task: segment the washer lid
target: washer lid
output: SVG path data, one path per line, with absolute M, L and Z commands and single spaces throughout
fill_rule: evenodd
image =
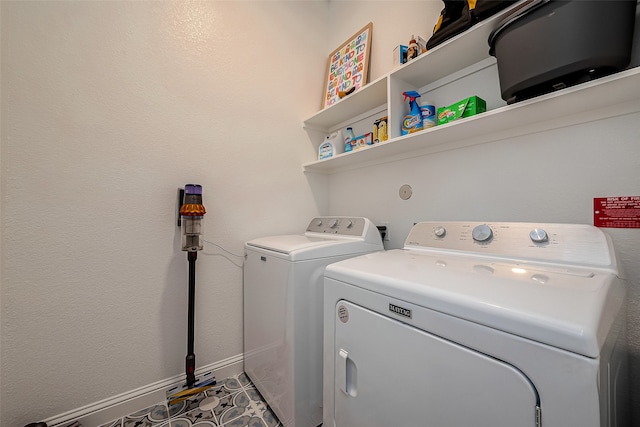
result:
M 328 236 L 323 238 L 307 235 L 285 235 L 281 236 L 276 236 L 259 238 L 246 242 L 246 249 L 260 250 L 272 252 L 273 255 L 288 259 L 292 261 L 296 261 L 335 256 L 364 253 L 383 249 L 382 245 L 377 245 L 366 242 L 359 238 L 339 237 Z
M 596 359 L 624 300 L 625 288 L 617 276 L 606 270 L 570 266 L 566 267 L 523 262 L 511 262 L 502 258 L 495 258 L 396 249 L 365 255 L 329 265 L 325 271 L 325 277 L 340 281 L 476 323 Z

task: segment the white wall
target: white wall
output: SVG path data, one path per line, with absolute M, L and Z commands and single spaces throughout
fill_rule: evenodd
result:
M 330 214 L 366 215 L 376 222 L 389 222 L 390 241 L 386 248 L 401 248 L 413 222 L 431 220 L 509 221 L 593 224 L 593 197 L 640 195 L 640 112 L 575 126 L 405 160 L 334 174 L 330 177 Z M 612 237 L 628 280 L 629 290 L 629 306 L 628 323 L 633 425 L 640 425 L 640 261 L 640 229 L 605 229 Z M 362 11 L 350 26 L 357 28 L 360 22 L 374 21 L 374 34 L 384 34 L 387 39 L 401 40 L 417 29 L 413 20 L 405 25 L 404 19 L 415 14 L 427 21 L 435 22 L 439 9 L 430 18 L 425 11 L 408 14 L 407 9 L 390 7 L 394 2 L 360 2 L 332 2 L 331 16 L 355 16 L 355 9 Z M 497 77 L 485 78 L 485 85 L 475 85 L 462 81 L 437 89 L 436 99 L 452 93 L 460 99 L 475 94 L 484 96 L 490 104 L 500 97 Z M 372 59 L 373 74 L 389 72 L 377 61 L 391 55 L 387 44 L 382 52 L 374 39 Z M 403 184 L 411 185 L 414 195 L 407 201 L 399 199 L 398 190 Z M 635 43 L 633 65 L 640 64 L 640 43 Z M 640 28 L 636 28 L 635 40 L 640 42 Z M 344 30 L 343 38 L 349 37 L 350 30 Z M 495 71 L 495 66 L 482 72 Z
M 186 350 L 187 298 L 187 259 L 179 247 L 179 229 L 175 226 L 177 189 L 190 181 L 204 185 L 205 237 L 240 255 L 245 241 L 258 236 L 298 232 L 312 216 L 328 210 L 325 178 L 303 176 L 300 165 L 316 158 L 300 123 L 319 107 L 325 63 L 327 11 L 326 2 L 2 2 L 1 6 L 2 48 L 2 267 L 1 356 L 2 410 L 0 426 L 21 426 L 183 373 Z M 198 366 L 211 364 L 242 353 L 242 261 L 207 244 L 197 263 L 196 350 Z

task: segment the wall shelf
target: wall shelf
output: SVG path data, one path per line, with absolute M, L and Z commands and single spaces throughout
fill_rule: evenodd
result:
M 471 117 L 428 129 L 417 133 L 399 137 L 349 153 L 344 153 L 332 158 L 308 163 L 303 165 L 304 170 L 309 172 L 332 173 L 442 151 L 469 146 L 530 133 L 537 132 L 640 111 L 640 68 L 633 68 L 622 72 L 535 98 L 499 108 Z
M 499 107 L 476 116 L 424 130 L 415 134 L 400 136 L 400 124 L 405 113 L 405 104 L 400 94 L 407 90 L 418 90 L 442 81 L 489 58 L 488 36 L 507 15 L 526 4 L 529 0 L 522 0 L 422 55 L 368 84 L 354 93 L 304 120 L 304 126 L 313 144 L 317 147 L 322 143 L 322 137 L 345 125 L 359 120 L 374 109 L 387 111 L 389 140 L 384 142 L 322 160 L 303 164 L 304 171 L 329 174 L 447 150 L 471 146 L 497 140 L 640 111 L 640 67 L 635 68 L 511 105 Z

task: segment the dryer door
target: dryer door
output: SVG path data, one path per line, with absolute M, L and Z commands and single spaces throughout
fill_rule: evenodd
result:
M 536 427 L 538 394 L 530 381 L 521 371 L 501 361 L 343 300 L 337 303 L 335 315 L 335 361 L 334 420 L 337 427 L 435 426 L 440 427 Z

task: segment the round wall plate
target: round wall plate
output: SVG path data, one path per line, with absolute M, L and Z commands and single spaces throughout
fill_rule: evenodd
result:
M 399 195 L 402 200 L 408 200 L 412 195 L 412 189 L 410 185 L 406 184 L 405 184 L 400 187 L 399 191 Z

